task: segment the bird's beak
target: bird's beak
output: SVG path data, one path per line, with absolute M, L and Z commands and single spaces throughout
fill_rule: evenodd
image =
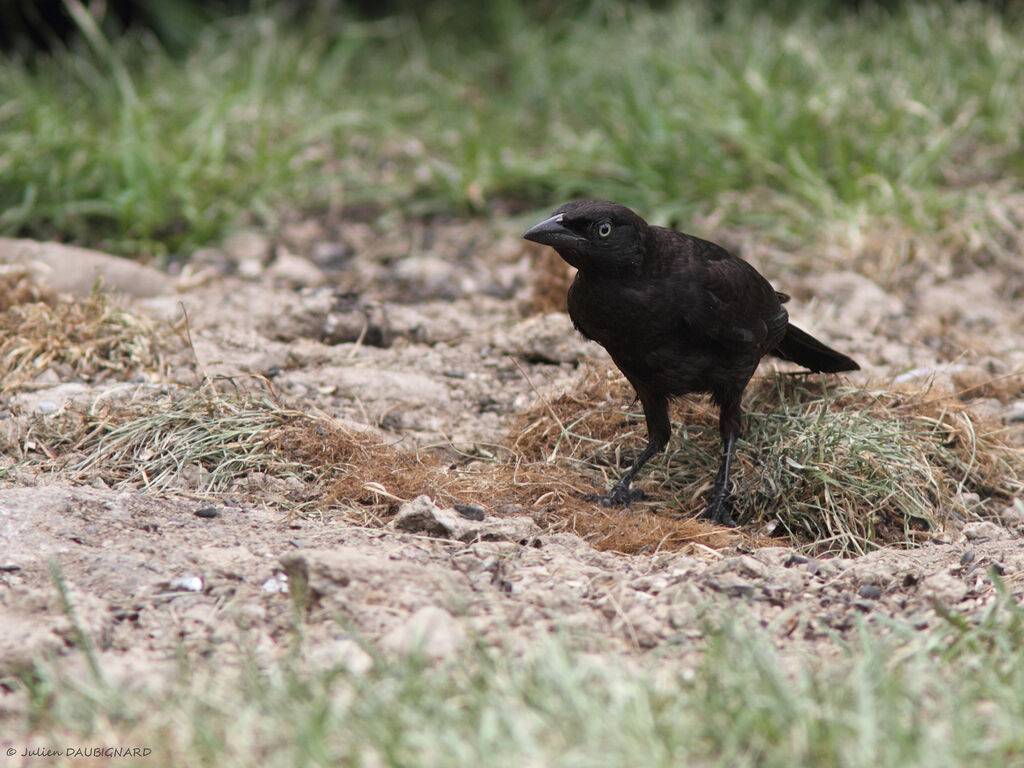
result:
M 556 248 L 571 248 L 577 245 L 583 238 L 562 225 L 564 214 L 559 213 L 533 226 L 523 234 L 523 238 L 535 242 Z

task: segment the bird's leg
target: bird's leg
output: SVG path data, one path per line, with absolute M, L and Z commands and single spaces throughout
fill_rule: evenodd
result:
M 737 524 L 731 513 L 728 497 L 730 488 L 729 475 L 733 451 L 736 439 L 733 435 L 724 441 L 724 455 L 717 474 L 709 503 L 702 514 L 703 517 L 714 523 L 729 526 L 736 526 Z
M 665 398 L 638 392 L 644 410 L 648 433 L 648 444 L 629 470 L 624 474 L 607 495 L 590 497 L 602 506 L 622 506 L 643 498 L 643 491 L 639 489 L 630 489 L 630 484 L 636 475 L 649 459 L 664 448 L 668 441 L 671 433 L 671 425 L 668 413 L 667 402 Z
M 629 470 L 619 480 L 607 495 L 593 497 L 599 504 L 605 507 L 626 505 L 630 503 L 645 498 L 642 489 L 630 489 L 630 485 L 634 477 L 647 461 L 663 447 L 649 441 L 648 444 Z
M 716 477 L 710 500 L 701 516 L 713 523 L 732 527 L 738 525 L 731 513 L 729 498 L 730 483 L 729 476 L 732 458 L 740 424 L 740 394 L 735 397 L 724 398 L 721 403 L 720 420 L 720 431 L 723 444 L 723 458 Z

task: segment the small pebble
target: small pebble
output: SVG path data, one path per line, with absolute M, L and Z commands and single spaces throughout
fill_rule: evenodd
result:
M 459 515 L 466 519 L 477 521 L 483 521 L 485 518 L 485 510 L 478 506 L 474 505 L 455 503 L 454 508 Z
M 882 597 L 883 593 L 882 589 L 875 585 L 864 585 L 859 588 L 858 593 L 860 597 L 869 600 L 876 600 Z
M 194 513 L 195 516 L 201 518 L 210 519 L 218 517 L 220 513 L 215 507 L 204 507 L 196 510 Z
M 172 580 L 169 584 L 170 590 L 174 591 L 178 590 L 192 592 L 198 592 L 202 591 L 203 585 L 202 579 L 194 576 L 184 577 Z
M 285 593 L 288 589 L 288 578 L 286 574 L 282 573 L 278 573 L 268 579 L 262 584 L 261 588 L 264 592 L 273 593 Z

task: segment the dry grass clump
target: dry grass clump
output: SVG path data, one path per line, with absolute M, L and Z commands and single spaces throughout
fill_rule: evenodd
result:
M 299 423 L 282 426 L 274 431 L 272 438 L 276 451 L 308 468 L 317 478 L 322 489 L 319 493 L 321 503 L 327 506 L 338 505 L 363 511 L 364 522 L 381 520 L 396 511 L 400 503 L 425 493 L 442 502 L 456 500 L 445 492 L 445 474 L 443 466 L 437 461 L 422 457 L 417 453 L 396 448 L 385 443 L 378 437 L 343 427 L 333 422 L 317 421 L 306 418 Z
M 744 537 L 737 532 L 712 525 L 693 517 L 678 517 L 662 515 L 642 509 L 605 508 L 591 502 L 577 503 L 550 509 L 534 517 L 549 532 L 571 532 L 586 540 L 596 549 L 626 554 L 651 554 L 668 551 L 677 551 L 695 545 L 718 548 L 736 543 Z
M 59 472 L 79 483 L 100 479 L 110 485 L 208 494 L 228 491 L 273 500 L 291 510 L 340 506 L 363 511 L 364 521 L 379 520 L 395 510 L 399 502 L 426 492 L 451 502 L 445 494 L 443 465 L 386 445 L 377 437 L 346 428 L 328 419 L 287 408 L 273 398 L 219 390 L 209 383 L 194 390 L 141 388 L 129 394 L 99 400 L 86 410 L 67 409 L 59 415 L 35 418 L 10 447 L 23 461 L 31 458 L 22 446 L 31 445 L 44 469 Z
M 274 440 L 278 451 L 308 468 L 321 479 L 320 503 L 325 506 L 343 507 L 363 524 L 382 524 L 397 511 L 400 503 L 425 493 L 441 504 L 463 503 L 480 505 L 493 514 L 530 514 L 547 532 L 575 532 L 599 549 L 630 553 L 673 550 L 694 542 L 720 547 L 735 536 L 692 519 L 675 519 L 644 512 L 603 509 L 583 497 L 592 491 L 576 468 L 555 463 L 525 462 L 513 453 L 506 461 L 481 463 L 459 470 L 427 454 L 404 450 L 382 443 L 378 437 L 321 422 L 309 421 L 277 430 Z
M 823 551 L 860 552 L 885 544 L 909 546 L 930 538 L 930 533 L 942 529 L 950 519 L 980 519 L 986 515 L 986 505 L 1009 501 L 1021 488 L 1019 473 L 1024 466 L 1024 451 L 1002 439 L 999 428 L 978 422 L 966 405 L 951 395 L 864 389 L 817 379 L 775 378 L 760 379 L 748 397 L 747 448 L 741 455 L 736 481 L 737 500 L 746 522 L 777 525 L 795 541 Z
M 675 551 L 694 544 L 716 547 L 722 547 L 742 537 L 736 532 L 710 525 L 697 519 L 655 514 L 638 506 L 632 509 L 604 508 L 587 498 L 598 490 L 574 462 L 533 460 L 513 451 L 503 463 L 485 465 L 462 476 L 459 501 L 476 501 L 493 512 L 528 513 L 546 532 L 569 532 L 578 535 L 597 549 L 629 554 Z
M 48 293 L 34 284 L 24 271 L 10 270 L 0 273 L 0 388 L 9 391 L 24 387 L 45 370 L 51 369 L 64 381 L 71 379 L 94 381 L 110 376 L 128 377 L 140 370 L 163 369 L 162 342 L 149 323 L 118 306 L 110 295 L 95 290 L 88 298 L 75 299 Z
M 629 405 L 636 395 L 623 377 L 610 365 L 588 365 L 583 369 L 577 384 L 570 390 L 550 401 L 542 402 L 520 416 L 509 433 L 509 446 L 526 460 L 551 462 L 560 457 L 584 467 L 598 456 L 608 457 L 609 452 L 615 453 L 614 464 L 619 465 L 617 453 L 623 439 L 634 437 L 640 442 L 646 437 L 646 427 L 640 408 L 630 409 Z
M 54 417 L 39 417 L 32 422 L 21 443 L 30 442 L 49 458 L 51 468 L 83 483 L 98 478 L 110 485 L 144 487 L 158 490 L 183 489 L 201 493 L 220 492 L 259 473 L 276 477 L 293 476 L 304 482 L 309 478 L 307 468 L 276 451 L 272 430 L 309 417 L 284 408 L 268 398 L 257 399 L 235 394 L 223 394 L 207 385 L 196 390 L 140 388 L 131 394 L 97 400 L 85 411 L 71 408 Z
M 973 520 L 986 514 L 986 504 L 1009 500 L 1020 489 L 1024 452 L 1001 438 L 998 428 L 978 423 L 967 407 L 954 397 L 860 388 L 829 378 L 775 375 L 754 379 L 745 397 L 744 439 L 737 449 L 733 478 L 733 505 L 743 525 L 787 534 L 793 542 L 819 551 L 860 552 L 883 545 L 913 545 L 943 527 L 950 515 Z M 586 371 L 578 388 L 525 414 L 514 430 L 513 448 L 533 460 L 562 461 L 607 484 L 618 477 L 644 444 L 646 432 L 641 409 L 622 410 L 632 394 L 626 385 L 600 369 Z M 654 507 L 673 514 L 696 514 L 702 507 L 721 458 L 716 409 L 704 399 L 681 400 L 673 407 L 674 435 L 668 451 L 642 473 L 640 484 L 648 489 Z
M 5 312 L 13 306 L 21 304 L 44 302 L 52 306 L 56 300 L 56 296 L 53 292 L 43 288 L 33 278 L 29 269 L 22 265 L 1 265 L 0 270 L 0 312 Z

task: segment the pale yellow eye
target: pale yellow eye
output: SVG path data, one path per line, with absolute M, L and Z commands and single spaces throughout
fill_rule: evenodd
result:
M 610 235 L 612 228 L 611 224 L 607 222 L 604 222 L 599 225 L 598 229 L 598 233 L 599 237 L 604 238 L 608 237 Z

